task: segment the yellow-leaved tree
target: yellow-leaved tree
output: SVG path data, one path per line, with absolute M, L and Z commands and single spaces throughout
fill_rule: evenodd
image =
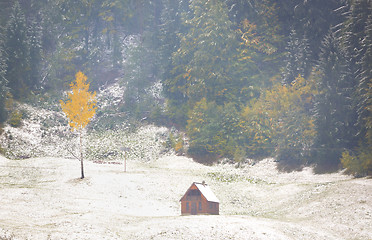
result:
M 78 131 L 79 133 L 80 146 L 79 147 L 80 151 L 81 171 L 81 178 L 84 179 L 83 155 L 82 146 L 82 130 L 86 127 L 90 120 L 95 114 L 96 110 L 96 92 L 93 93 L 89 92 L 89 83 L 86 82 L 87 78 L 80 70 L 76 75 L 76 81 L 70 83 L 71 91 L 68 95 L 68 100 L 65 102 L 61 100 L 60 103 L 63 111 L 69 119 L 69 123 L 72 131 Z

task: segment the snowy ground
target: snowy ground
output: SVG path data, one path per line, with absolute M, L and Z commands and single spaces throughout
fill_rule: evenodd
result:
M 150 161 L 128 160 L 127 173 L 123 171 L 124 166 L 117 164 L 98 164 L 88 160 L 85 165 L 85 179 L 81 180 L 79 161 L 61 158 L 34 158 L 23 160 L 10 160 L 0 156 L 0 239 L 297 239 L 372 239 L 372 179 L 354 179 L 339 173 L 322 175 L 314 175 L 309 167 L 300 172 L 278 173 L 272 159 L 264 160 L 252 166 L 237 169 L 229 165 L 206 166 L 198 164 L 185 157 L 169 156 Z M 180 199 L 193 181 L 203 181 L 207 182 L 220 200 L 220 216 L 180 216 Z

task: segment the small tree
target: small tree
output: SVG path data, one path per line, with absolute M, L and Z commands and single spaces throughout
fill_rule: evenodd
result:
M 71 82 L 70 86 L 72 91 L 68 94 L 68 99 L 65 104 L 61 99 L 60 103 L 63 111 L 69 119 L 69 124 L 73 130 L 79 131 L 80 148 L 81 174 L 81 179 L 85 178 L 84 177 L 83 163 L 82 140 L 82 131 L 90 121 L 91 118 L 95 115 L 96 107 L 96 92 L 92 93 L 88 91 L 89 89 L 89 83 L 86 83 L 87 77 L 83 73 L 79 71 L 76 75 L 76 82 Z

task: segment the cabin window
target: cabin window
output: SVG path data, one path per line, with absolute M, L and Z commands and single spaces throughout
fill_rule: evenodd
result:
M 189 211 L 189 202 L 186 202 L 186 211 Z
M 213 203 L 210 202 L 209 204 L 209 208 L 212 209 L 213 207 Z
M 202 204 L 203 203 L 199 202 L 199 210 L 202 210 Z

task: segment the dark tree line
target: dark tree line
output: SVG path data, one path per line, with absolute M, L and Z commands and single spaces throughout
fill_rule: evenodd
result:
M 248 157 L 260 158 L 274 155 L 283 166 L 300 167 L 307 164 L 315 164 L 321 169 L 337 169 L 343 164 L 351 173 L 370 174 L 372 163 L 371 116 L 372 42 L 372 2 L 368 0 L 298 0 L 292 1 L 278 0 L 192 0 L 153 0 L 149 1 L 121 0 L 98 0 L 82 1 L 70 0 L 48 1 L 1 0 L 0 5 L 1 17 L 0 80 L 0 121 L 6 121 L 5 101 L 10 98 L 27 100 L 28 95 L 57 91 L 64 88 L 78 70 L 88 73 L 94 89 L 118 79 L 126 87 L 125 100 L 117 111 L 124 111 L 135 119 L 149 119 L 160 124 L 171 124 L 185 131 L 190 139 L 189 154 L 203 161 L 227 157 L 238 162 Z M 162 97 L 154 95 L 154 86 L 162 86 Z

